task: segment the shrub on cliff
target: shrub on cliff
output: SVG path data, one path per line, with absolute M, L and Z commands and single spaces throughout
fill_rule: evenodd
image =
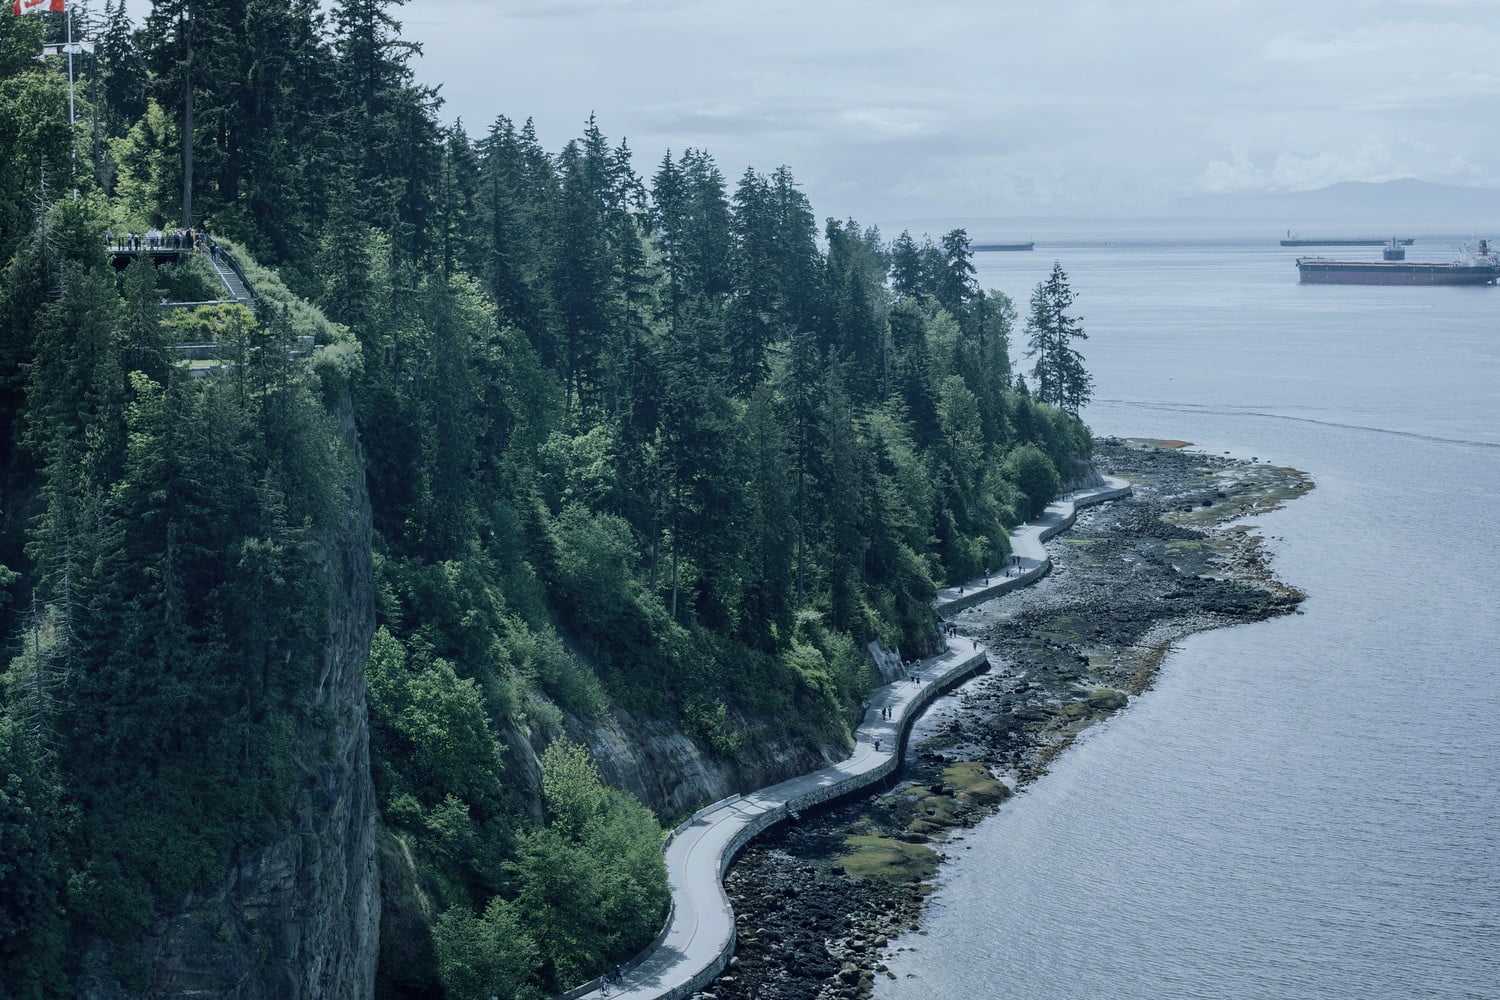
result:
M 466 998 L 539 996 L 568 988 L 597 970 L 630 957 L 652 937 L 666 912 L 667 888 L 661 846 L 664 833 L 652 814 L 629 795 L 603 785 L 586 748 L 560 740 L 550 745 L 542 757 L 543 792 L 549 815 L 548 825 L 523 837 L 514 865 L 515 899 L 493 897 L 478 918 L 465 905 L 448 910 L 432 928 L 441 984 L 450 997 Z
M 1011 451 L 1004 464 L 1005 475 L 1017 488 L 1023 496 L 1022 513 L 1027 520 L 1034 518 L 1042 513 L 1061 488 L 1061 479 L 1051 459 L 1036 445 L 1028 443 L 1019 446 Z
M 442 914 L 432 931 L 439 973 L 447 1000 L 540 1000 L 546 995 L 528 982 L 538 967 L 539 949 L 527 926 L 526 917 L 515 904 L 496 896 L 479 917 L 464 908 L 454 908 Z

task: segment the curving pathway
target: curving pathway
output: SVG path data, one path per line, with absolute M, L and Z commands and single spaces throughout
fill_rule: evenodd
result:
M 1117 477 L 1103 476 L 1104 486 L 1069 492 L 1048 505 L 1039 517 L 1017 528 L 1010 536 L 1012 558 L 997 572 L 939 591 L 934 605 L 941 612 L 954 613 L 1030 584 L 1050 572 L 1052 564 L 1043 544 L 1073 524 L 1079 509 L 1130 495 L 1132 489 L 1128 482 Z
M 736 854 L 756 835 L 799 811 L 847 795 L 885 779 L 899 768 L 911 723 L 934 698 L 987 666 L 986 655 L 976 641 L 961 637 L 949 639 L 945 651 L 912 668 L 919 681 L 899 680 L 875 690 L 869 698 L 865 722 L 856 729 L 854 753 L 842 762 L 745 795 L 733 795 L 702 809 L 672 831 L 664 851 L 672 904 L 664 930 L 625 973 L 622 982 L 607 986 L 597 979 L 565 994 L 558 1000 L 611 997 L 617 1000 L 680 1000 L 701 989 L 724 969 L 735 946 L 735 920 L 721 882 Z M 1009 538 L 1018 563 L 1008 571 L 939 592 L 934 606 L 940 613 L 956 611 L 1034 582 L 1052 568 L 1043 543 L 1073 523 L 1078 509 L 1128 495 L 1131 486 L 1122 480 L 1105 477 L 1106 486 L 1069 493 L 1048 506 L 1041 517 L 1017 528 Z M 891 719 L 881 718 L 884 708 L 891 709 Z

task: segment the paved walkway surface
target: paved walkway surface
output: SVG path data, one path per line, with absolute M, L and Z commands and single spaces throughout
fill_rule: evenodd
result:
M 740 849 L 758 834 L 796 812 L 851 793 L 885 779 L 900 767 L 904 743 L 912 722 L 934 698 L 987 666 L 984 650 L 976 641 L 960 636 L 948 640 L 946 651 L 911 668 L 916 679 L 898 680 L 872 692 L 863 724 L 856 729 L 853 755 L 838 764 L 744 795 L 735 795 L 705 807 L 674 830 L 666 845 L 665 858 L 672 904 L 664 931 L 617 983 L 605 987 L 595 980 L 563 995 L 566 999 L 611 997 L 632 1000 L 680 1000 L 701 989 L 722 971 L 736 944 L 734 915 L 723 888 L 723 876 Z M 940 612 L 954 611 L 1032 582 L 1051 568 L 1042 543 L 1071 524 L 1078 508 L 1125 495 L 1131 488 L 1123 481 L 1106 477 L 1106 487 L 1073 492 L 1050 505 L 1042 517 L 1018 528 L 1011 535 L 1012 548 L 1021 561 L 1021 571 L 940 591 L 934 607 Z
M 1010 536 L 1012 555 L 1005 566 L 997 567 L 994 572 L 939 591 L 934 605 L 940 613 L 954 613 L 1028 585 L 1048 573 L 1052 565 L 1044 545 L 1046 541 L 1073 524 L 1079 509 L 1128 495 L 1132 489 L 1126 481 L 1115 477 L 1104 476 L 1104 486 L 1076 491 L 1066 494 L 1047 506 L 1039 517 L 1015 529 Z

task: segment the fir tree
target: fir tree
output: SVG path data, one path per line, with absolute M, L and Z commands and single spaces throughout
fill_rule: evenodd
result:
M 1032 374 L 1036 384 L 1035 395 L 1039 401 L 1077 413 L 1092 397 L 1092 378 L 1084 366 L 1083 357 L 1073 345 L 1073 341 L 1087 339 L 1079 318 L 1069 314 L 1074 298 L 1067 276 L 1057 262 L 1050 275 L 1033 290 L 1027 324 L 1028 343 L 1027 358 L 1035 358 Z

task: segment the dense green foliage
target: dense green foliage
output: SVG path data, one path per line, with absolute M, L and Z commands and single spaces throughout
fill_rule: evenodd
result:
M 979 288 L 963 229 L 934 243 L 830 218 L 821 229 L 789 169 L 746 171 L 731 185 L 703 150 L 664 155 L 648 181 L 594 122 L 555 156 L 503 116 L 479 140 L 437 122 L 435 94 L 415 84 L 390 0 L 158 0 L 140 31 L 107 4 L 97 62 L 84 62 L 77 167 L 71 165 L 58 69 L 31 61 L 49 19 L 0 17 L 0 502 L 0 630 L 11 642 L 0 703 L 0 981 L 21 995 L 66 995 L 70 945 L 101 931 L 128 945 L 164 904 L 219 876 L 233 852 L 277 837 L 294 803 L 296 767 L 321 723 L 301 697 L 321 648 L 328 585 L 318 555 L 354 468 L 335 417 L 352 398 L 373 512 L 378 622 L 367 671 L 374 777 L 388 856 L 386 919 L 423 934 L 382 934 L 381 989 L 386 995 L 529 996 L 566 987 L 626 958 L 655 934 L 666 904 L 658 818 L 601 780 L 581 741 L 611 714 L 678 724 L 705 753 L 733 756 L 769 739 L 835 745 L 873 677 L 862 647 L 875 639 L 913 654 L 932 645 L 934 587 L 1001 563 L 1010 526 L 1043 507 L 1089 453 L 1089 435 L 1072 411 L 1088 397 L 1039 374 L 1040 400 L 1011 371 L 1012 302 Z M 158 303 L 215 297 L 202 264 L 113 271 L 99 236 L 177 219 L 185 165 L 178 153 L 192 106 L 194 215 L 237 253 L 258 303 L 166 311 Z M 209 341 L 219 353 L 197 379 L 173 346 Z

